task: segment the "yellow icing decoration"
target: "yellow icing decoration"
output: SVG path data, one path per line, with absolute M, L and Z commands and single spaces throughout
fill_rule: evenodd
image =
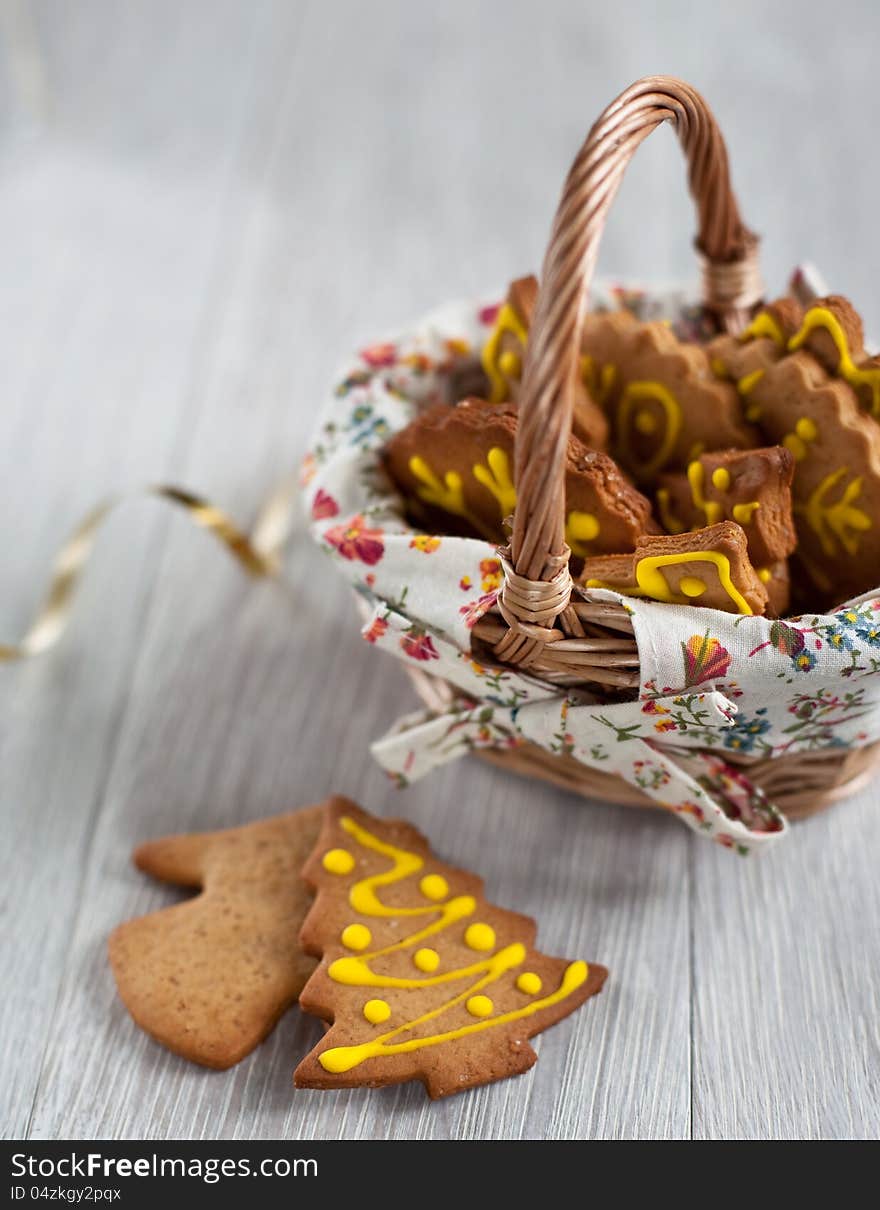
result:
M 676 535 L 685 532 L 685 525 L 672 513 L 669 489 L 659 488 L 656 493 L 656 499 L 661 522 L 667 533 Z
M 493 1028 L 530 1016 L 565 999 L 585 982 L 589 973 L 586 962 L 572 962 L 566 969 L 558 988 L 544 998 L 491 1018 L 483 1014 L 487 1002 L 489 1015 L 495 1010 L 489 997 L 480 993 L 505 973 L 523 964 L 528 949 L 519 941 L 487 954 L 469 966 L 418 979 L 386 976 L 371 969 L 371 961 L 386 954 L 405 951 L 423 939 L 476 912 L 476 900 L 469 896 L 458 896 L 439 903 L 412 908 L 384 905 L 376 892 L 420 872 L 424 863 L 421 857 L 380 840 L 349 817 L 342 816 L 339 824 L 358 844 L 391 860 L 390 869 L 358 881 L 349 888 L 349 904 L 362 915 L 386 918 L 438 916 L 437 920 L 398 942 L 368 954 L 341 958 L 331 963 L 327 973 L 332 980 L 350 986 L 408 989 L 429 987 L 474 978 L 474 982 L 441 1005 L 371 1041 L 357 1045 L 331 1048 L 319 1056 L 319 1063 L 330 1073 L 345 1073 L 371 1057 L 410 1052 L 457 1039 L 487 1028 Z M 467 1025 L 427 1036 L 408 1037 L 403 1041 L 393 1041 L 402 1034 L 411 1035 L 413 1031 L 460 1005 L 481 1018 Z M 483 922 L 474 922 L 465 933 L 471 948 L 492 950 L 496 940 L 494 930 Z M 362 1009 L 367 1020 L 375 1020 L 367 1013 L 381 1012 L 385 1001 L 369 1000 Z M 440 879 L 439 875 L 425 875 L 419 887 L 430 878 Z
M 727 368 L 722 359 L 716 357 L 711 359 L 710 364 L 710 369 L 714 376 L 725 380 L 728 376 Z
M 824 329 L 830 335 L 838 354 L 838 362 L 836 373 L 854 387 L 869 386 L 872 398 L 871 411 L 874 416 L 880 417 L 880 368 L 864 370 L 856 366 L 852 359 L 846 334 L 840 322 L 833 312 L 824 307 L 812 307 L 805 315 L 800 329 L 790 340 L 788 345 L 789 351 L 795 351 L 803 346 L 812 331 L 818 328 Z
M 481 358 L 483 368 L 490 382 L 490 401 L 496 403 L 504 402 L 510 398 L 510 384 L 502 364 L 505 354 L 499 354 L 500 343 L 504 334 L 509 333 L 513 335 L 524 350 L 527 340 L 527 331 L 519 317 L 510 304 L 505 302 L 499 309 L 494 327 L 482 351 Z M 507 362 L 508 367 L 513 363 Z
M 717 467 L 712 475 L 712 483 L 714 487 L 720 491 L 725 492 L 729 490 L 731 481 L 730 472 L 724 467 Z
M 695 598 L 700 596 L 705 593 L 707 586 L 705 582 L 697 577 L 682 577 L 679 582 L 679 589 L 687 598 Z
M 675 447 L 682 426 L 682 412 L 678 401 L 668 388 L 658 382 L 650 381 L 634 381 L 627 385 L 620 403 L 618 414 L 618 426 L 622 451 L 630 463 L 635 465 L 639 474 L 649 476 L 662 468 L 668 461 Z M 660 441 L 655 451 L 646 461 L 639 463 L 631 447 L 631 426 L 639 428 L 638 417 L 646 410 L 636 406 L 646 401 L 651 401 L 659 403 L 665 418 Z
M 464 499 L 462 476 L 456 471 L 446 471 L 442 482 L 420 455 L 413 455 L 409 461 L 409 467 L 414 477 L 422 483 L 416 490 L 420 499 L 453 514 L 467 517 L 467 511 Z
M 589 973 L 587 963 L 577 960 L 567 967 L 557 990 L 541 999 L 487 1020 L 481 1020 L 465 1026 L 427 1037 L 412 1038 L 400 1043 L 391 1043 L 390 1039 L 407 1030 L 415 1028 L 468 997 L 468 991 L 442 1006 L 371 1042 L 353 1046 L 332 1048 L 319 1056 L 319 1061 L 326 1071 L 337 1074 L 348 1071 L 368 1059 L 381 1054 L 405 1053 L 455 1040 L 487 1028 L 495 1027 L 530 1016 L 567 998 L 585 982 Z
M 856 507 L 854 502 L 860 494 L 863 482 L 862 476 L 857 476 L 850 481 L 839 500 L 833 504 L 826 504 L 827 494 L 850 472 L 846 466 L 824 477 L 810 495 L 804 509 L 806 519 L 818 537 L 825 555 L 832 556 L 836 553 L 835 537 L 850 556 L 854 556 L 858 550 L 861 533 L 871 528 L 872 520 L 864 511 Z
M 600 524 L 598 520 L 593 514 L 572 510 L 568 515 L 565 530 L 565 541 L 574 554 L 583 558 L 587 557 L 589 552 L 583 544 L 594 541 L 600 533 Z
M 772 569 L 765 567 L 757 570 L 757 574 L 762 583 L 769 583 L 772 578 Z
M 747 396 L 764 376 L 766 370 L 762 369 L 757 369 L 739 379 L 736 384 L 736 389 L 741 396 Z
M 734 505 L 732 512 L 733 520 L 744 526 L 751 524 L 754 513 L 760 508 L 760 501 L 750 501 Z
M 343 945 L 347 948 L 355 950 L 364 950 L 372 943 L 372 934 L 366 926 L 356 923 L 346 926 L 341 935 L 341 940 Z
M 516 981 L 516 985 L 518 989 L 526 994 L 532 995 L 536 995 L 542 990 L 542 980 L 535 972 L 523 972 L 518 977 Z
M 729 559 L 719 551 L 694 551 L 648 557 L 640 560 L 635 568 L 637 587 L 625 586 L 595 579 L 587 580 L 587 587 L 608 588 L 629 596 L 646 597 L 667 603 L 688 604 L 688 598 L 673 593 L 660 568 L 666 566 L 695 562 L 709 563 L 715 566 L 720 584 L 741 615 L 751 615 L 752 611 L 748 603 L 733 583 Z
M 418 885 L 421 892 L 425 897 L 435 901 L 445 899 L 449 892 L 449 887 L 446 879 L 440 875 L 436 874 L 430 874 L 423 877 Z
M 468 926 L 464 936 L 465 943 L 469 948 L 479 951 L 489 951 L 496 945 L 496 937 L 494 929 L 485 923 L 477 922 Z
M 780 349 L 785 347 L 785 335 L 780 325 L 770 312 L 765 310 L 758 313 L 747 328 L 743 332 L 740 337 L 741 341 L 765 337 L 771 339 Z
M 494 1005 L 491 999 L 484 995 L 474 995 L 467 999 L 465 1007 L 467 1011 L 472 1015 L 476 1017 L 483 1018 L 490 1016 L 494 1010 Z
M 597 373 L 597 367 L 594 359 L 589 354 L 583 354 L 580 360 L 580 370 L 582 380 L 589 393 L 596 403 L 603 405 L 607 402 L 616 380 L 617 370 L 613 364 L 605 364 Z
M 794 432 L 785 435 L 782 443 L 793 455 L 796 461 L 802 461 L 809 453 L 809 444 L 815 441 L 818 436 L 818 429 L 814 421 L 808 417 L 801 417 L 796 422 Z
M 499 369 L 506 379 L 513 379 L 520 380 L 522 369 L 522 365 L 521 356 L 512 350 L 507 350 L 500 354 L 498 361 Z
M 429 948 L 422 948 L 417 950 L 413 957 L 414 965 L 421 971 L 425 973 L 433 973 L 438 967 L 440 963 L 440 957 L 436 950 Z
M 472 469 L 473 477 L 494 496 L 499 506 L 501 519 L 504 519 L 514 511 L 516 504 L 516 491 L 510 471 L 510 463 L 507 453 L 499 447 L 492 447 L 487 453 L 487 465 L 477 463 Z
M 745 410 L 745 417 L 748 422 L 754 423 L 760 419 L 762 412 L 760 405 L 756 403 L 750 403 Z
M 718 502 L 707 500 L 704 495 L 705 473 L 702 464 L 696 460 L 689 463 L 687 470 L 687 476 L 694 505 L 703 511 L 706 517 L 707 525 L 713 525 L 722 519 L 722 508 Z
M 342 875 L 348 874 L 354 867 L 355 860 L 351 853 L 343 849 L 335 848 L 325 853 L 322 859 L 322 864 L 325 870 L 333 874 Z
M 635 426 L 639 432 L 645 435 L 649 435 L 653 433 L 657 430 L 658 424 L 657 418 L 654 413 L 644 408 L 636 414 L 635 421 Z
M 363 1009 L 363 1015 L 367 1021 L 373 1024 L 380 1024 L 388 1020 L 391 1014 L 391 1009 L 387 1002 L 381 999 L 371 999 L 364 1004 Z

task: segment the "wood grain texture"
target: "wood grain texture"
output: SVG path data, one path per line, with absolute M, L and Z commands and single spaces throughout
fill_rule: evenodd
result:
M 870 1137 L 880 1133 L 880 938 L 876 871 L 880 817 L 877 789 L 796 830 L 788 844 L 761 862 L 738 862 L 663 818 L 580 801 L 467 760 L 398 795 L 370 762 L 366 745 L 414 702 L 400 669 L 362 644 L 343 585 L 298 529 L 287 557 L 293 591 L 249 583 L 209 539 L 155 504 L 129 504 L 102 537 L 67 637 L 50 657 L 0 672 L 0 827 L 8 845 L 3 889 L 0 1014 L 0 1132 L 13 1137 L 399 1138 Z M 871 37 L 880 27 L 872 5 L 849 5 L 851 20 L 830 27 L 818 5 L 740 6 L 729 15 L 685 5 L 555 3 L 539 23 L 529 5 L 204 1 L 40 3 L 28 6 L 28 32 L 7 19 L 0 88 L 11 100 L 0 129 L 0 331 L 7 440 L 0 444 L 3 637 L 24 624 L 51 554 L 71 521 L 109 490 L 168 477 L 208 493 L 247 520 L 268 487 L 297 461 L 336 364 L 349 349 L 451 296 L 478 292 L 538 265 L 563 174 L 593 115 L 629 80 L 656 70 L 680 74 L 705 90 L 727 136 L 746 221 L 765 234 L 767 278 L 774 286 L 805 252 L 863 306 L 868 330 L 880 331 L 871 260 L 874 104 Z M 232 1073 L 203 1072 L 166 1053 L 136 1030 L 115 996 L 105 957 L 105 937 L 117 921 L 173 900 L 127 864 L 135 843 L 168 831 L 225 827 L 319 798 L 333 789 L 414 821 L 448 860 L 479 865 L 493 900 L 536 915 L 543 949 L 603 961 L 612 973 L 603 995 L 538 1041 L 539 1063 L 526 1076 L 433 1106 L 418 1088 L 335 1094 L 292 1092 L 291 1072 L 320 1029 L 293 1010 L 264 1045 Z M 646 143 L 625 182 L 602 249 L 613 272 L 668 278 L 692 273 L 682 163 L 671 138 Z M 43 100 L 21 85 L 21 38 L 38 48 Z M 807 74 L 817 60 L 842 66 L 832 85 Z

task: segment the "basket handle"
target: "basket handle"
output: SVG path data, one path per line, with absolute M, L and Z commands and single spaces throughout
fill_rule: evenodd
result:
M 743 224 L 731 186 L 726 148 L 718 126 L 704 99 L 688 83 L 659 75 L 637 81 L 609 105 L 591 129 L 570 170 L 554 220 L 526 351 L 521 387 L 515 461 L 517 500 L 510 546 L 502 555 L 505 577 L 497 607 L 510 628 L 494 649 L 497 658 L 524 666 L 535 663 L 548 643 L 584 632 L 570 604 L 572 583 L 568 568 L 570 552 L 564 541 L 565 463 L 572 418 L 574 381 L 578 372 L 582 321 L 604 222 L 629 161 L 642 141 L 657 127 L 669 121 L 675 129 L 687 158 L 689 186 L 699 215 L 696 248 L 701 261 L 704 303 L 725 331 L 740 331 L 763 292 L 758 266 L 758 237 Z

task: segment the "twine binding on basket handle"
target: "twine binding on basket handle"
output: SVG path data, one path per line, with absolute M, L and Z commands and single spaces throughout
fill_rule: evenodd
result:
M 758 237 L 743 224 L 731 186 L 726 146 L 706 101 L 690 85 L 671 77 L 646 77 L 631 86 L 609 105 L 591 129 L 570 170 L 554 220 L 526 351 L 520 397 L 515 463 L 517 502 L 510 545 L 501 553 L 504 578 L 497 606 L 509 629 L 493 649 L 497 659 L 525 667 L 547 663 L 548 649 L 568 636 L 579 637 L 585 632 L 571 604 L 570 552 L 564 540 L 565 464 L 572 419 L 573 387 L 579 364 L 581 328 L 604 222 L 629 161 L 642 141 L 657 127 L 669 121 L 675 129 L 688 163 L 688 183 L 698 211 L 697 251 L 701 262 L 704 304 L 724 331 L 739 332 L 764 294 L 758 266 Z

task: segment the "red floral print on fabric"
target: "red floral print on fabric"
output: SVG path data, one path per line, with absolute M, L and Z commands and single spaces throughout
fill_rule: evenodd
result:
M 360 561 L 372 567 L 380 561 L 384 552 L 384 546 L 382 541 L 383 531 L 367 527 L 363 515 L 356 515 L 347 522 L 329 529 L 324 535 L 325 540 L 337 550 L 342 557 L 351 561 Z
M 405 654 L 414 659 L 422 661 L 427 661 L 440 658 L 438 653 L 430 636 L 422 632 L 413 630 L 401 638 L 400 645 Z
M 311 512 L 312 519 L 316 521 L 318 520 L 327 519 L 337 516 L 339 512 L 339 508 L 335 499 L 322 489 L 319 488 L 313 500 Z

